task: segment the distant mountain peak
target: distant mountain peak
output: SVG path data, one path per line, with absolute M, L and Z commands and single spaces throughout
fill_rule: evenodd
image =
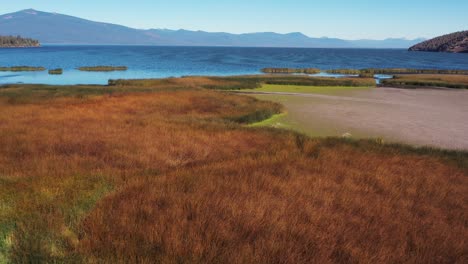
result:
M 310 37 L 300 32 L 294 32 L 283 34 L 272 32 L 263 32 L 239 34 L 234 34 L 223 32 L 208 32 L 200 30 L 196 31 L 187 30 L 153 29 L 146 30 L 131 28 L 119 25 L 92 21 L 72 16 L 40 11 L 31 8 L 0 16 L 0 35 L 20 35 L 25 37 L 37 39 L 42 43 L 92 44 L 103 45 L 107 44 L 140 45 L 190 46 L 227 46 L 250 47 L 287 47 L 310 48 L 405 48 L 417 44 L 407 40 L 387 41 L 353 41 L 334 38 L 316 38 Z
M 301 32 L 291 32 L 286 35 L 292 35 L 303 36 L 307 36 Z
M 33 15 L 37 15 L 39 11 L 38 11 L 34 9 L 30 8 L 31 9 L 27 9 L 20 11 L 20 12 Z

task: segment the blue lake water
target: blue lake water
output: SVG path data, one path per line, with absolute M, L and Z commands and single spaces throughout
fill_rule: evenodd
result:
M 263 67 L 319 68 L 323 70 L 342 68 L 412 68 L 435 69 L 461 69 L 468 70 L 468 54 L 459 54 L 412 52 L 395 49 L 311 49 L 289 48 L 246 48 L 224 47 L 166 47 L 144 46 L 45 46 L 40 48 L 22 49 L 0 49 L 0 66 L 42 66 L 49 69 L 61 68 L 65 69 L 63 75 L 50 75 L 46 72 L 0 72 L 0 83 L 84 84 L 107 84 L 108 79 L 119 79 L 175 77 L 191 75 L 211 75 L 216 76 L 250 74 L 258 74 Z M 129 70 L 124 72 L 97 73 L 81 72 L 75 69 L 82 66 L 95 66 L 97 65 L 128 66 Z

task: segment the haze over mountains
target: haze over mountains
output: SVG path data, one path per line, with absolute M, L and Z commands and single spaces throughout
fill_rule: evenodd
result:
M 249 47 L 297 47 L 322 48 L 408 48 L 424 40 L 420 39 L 409 40 L 405 39 L 369 40 L 346 40 L 335 38 L 312 38 L 298 32 L 286 34 L 281 34 L 270 32 L 239 34 L 233 34 L 221 32 L 214 33 L 199 31 L 157 29 L 142 30 L 115 24 L 96 22 L 62 14 L 43 12 L 32 9 L 28 9 L 0 16 L 0 35 L 20 35 L 24 37 L 37 39 L 44 44 L 96 44 L 147 45 L 176 46 L 226 46 Z

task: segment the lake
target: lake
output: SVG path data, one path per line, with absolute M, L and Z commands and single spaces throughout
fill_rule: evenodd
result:
M 423 52 L 410 52 L 400 49 L 331 49 L 289 48 L 247 48 L 225 47 L 169 47 L 147 46 L 59 46 L 51 45 L 38 48 L 26 48 L 0 49 L 0 66 L 42 66 L 49 69 L 58 68 L 64 68 L 64 75 L 50 75 L 46 72 L 0 72 L 0 83 L 81 84 L 107 84 L 108 79 L 120 79 L 176 77 L 191 75 L 210 75 L 214 76 L 252 74 L 258 74 L 262 68 L 268 67 L 311 68 L 319 68 L 323 70 L 342 68 L 409 68 L 438 69 L 461 69 L 468 70 L 468 54 L 429 53 Z M 81 72 L 75 69 L 81 66 L 95 66 L 97 65 L 128 66 L 129 70 L 125 72 L 112 72 L 108 73 L 92 72 Z

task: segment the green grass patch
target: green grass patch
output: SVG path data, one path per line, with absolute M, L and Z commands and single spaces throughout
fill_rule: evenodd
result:
M 264 120 L 259 122 L 253 123 L 248 125 L 248 127 L 266 127 L 285 128 L 289 128 L 290 126 L 286 123 L 283 121 L 287 115 L 287 113 L 279 113 L 281 114 L 276 114 L 267 119 Z
M 16 188 L 16 193 L 20 192 L 21 196 L 16 199 L 14 210 L 10 211 L 6 218 L 14 220 L 2 225 L 6 231 L 2 231 L 7 248 L 3 251 L 11 263 L 57 263 L 76 262 L 78 257 L 68 253 L 73 252 L 73 248 L 78 245 L 79 225 L 81 221 L 100 199 L 113 189 L 113 185 L 109 178 L 102 175 L 75 175 L 53 180 L 49 178 L 31 180 L 27 192 Z M 13 238 L 10 244 L 9 237 Z
M 8 257 L 11 251 L 12 243 L 12 235 L 16 225 L 17 216 L 15 211 L 16 201 L 22 198 L 24 192 L 28 190 L 28 188 L 24 188 L 19 182 L 0 175 L 0 242 L 0 263 L 8 263 Z M 17 191 L 19 187 L 22 187 L 20 191 Z
M 245 124 L 251 124 L 263 121 L 268 119 L 277 114 L 281 112 L 281 109 L 279 105 L 278 106 L 273 108 L 269 108 L 259 109 L 255 111 L 239 116 L 237 116 L 227 117 L 227 120 L 238 123 Z

